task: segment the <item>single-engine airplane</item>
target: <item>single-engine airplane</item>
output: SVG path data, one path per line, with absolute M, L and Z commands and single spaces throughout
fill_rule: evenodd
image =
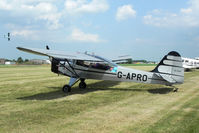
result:
M 62 90 L 66 93 L 71 91 L 71 87 L 75 84 L 80 80 L 79 87 L 83 89 L 86 88 L 85 78 L 86 79 L 110 80 L 117 81 L 122 81 L 142 83 L 155 84 L 161 84 L 169 86 L 176 84 L 182 84 L 184 81 L 184 69 L 182 66 L 182 60 L 180 54 L 174 51 L 170 52 L 166 55 L 164 57 L 160 62 L 155 68 L 155 69 L 149 72 L 123 67 L 116 64 L 112 61 L 104 58 L 100 56 L 94 54 L 90 54 L 86 52 L 84 53 L 79 53 L 71 54 L 64 52 L 56 51 L 47 49 L 47 50 L 43 49 L 29 48 L 21 47 L 17 47 L 17 49 L 26 52 L 49 57 L 51 61 L 51 71 L 58 74 L 64 75 L 70 77 L 69 84 L 63 86 Z M 179 90 L 176 87 L 174 90 L 175 91 Z

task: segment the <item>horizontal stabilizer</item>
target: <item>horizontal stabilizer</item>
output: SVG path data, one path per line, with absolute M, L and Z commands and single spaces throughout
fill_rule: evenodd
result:
M 159 78 L 160 77 L 165 80 L 169 82 L 170 83 L 174 84 L 178 82 L 177 81 L 173 79 L 171 75 L 163 74 L 159 74 Z

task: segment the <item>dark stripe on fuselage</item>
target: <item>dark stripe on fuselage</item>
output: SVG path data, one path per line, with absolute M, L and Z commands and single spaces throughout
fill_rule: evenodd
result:
M 116 73 L 103 72 L 90 70 L 86 70 L 77 68 L 73 68 L 76 70 L 88 72 L 92 72 L 97 73 L 104 74 L 117 75 Z
M 162 79 L 149 78 L 148 79 L 161 81 L 167 81 Z

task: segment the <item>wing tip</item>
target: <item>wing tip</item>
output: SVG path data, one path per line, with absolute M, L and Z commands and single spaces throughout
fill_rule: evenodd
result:
M 16 47 L 16 49 L 20 50 L 22 48 L 20 47 Z

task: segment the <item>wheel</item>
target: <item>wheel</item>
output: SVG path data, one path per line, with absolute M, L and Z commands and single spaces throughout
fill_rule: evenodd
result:
M 71 91 L 71 87 L 68 85 L 64 85 L 62 89 L 64 93 L 70 92 Z
M 174 92 L 178 92 L 178 88 L 176 88 L 172 91 Z
M 80 82 L 79 84 L 79 88 L 84 89 L 86 88 L 86 83 L 84 82 Z

